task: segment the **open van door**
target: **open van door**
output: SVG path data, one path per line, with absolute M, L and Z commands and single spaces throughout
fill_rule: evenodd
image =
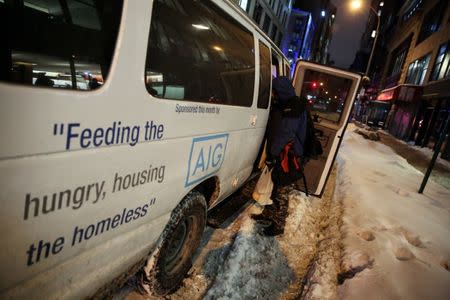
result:
M 305 167 L 305 175 L 307 184 L 308 192 L 313 195 L 321 197 L 322 194 L 343 137 L 356 94 L 361 80 L 361 76 L 357 74 L 342 70 L 305 61 L 298 61 L 296 65 L 293 81 L 296 93 L 302 98 L 306 98 L 309 104 L 310 112 L 314 121 L 314 125 L 318 139 L 322 143 L 323 154 L 316 159 L 308 162 Z M 301 190 L 305 191 L 303 183 L 298 186 Z

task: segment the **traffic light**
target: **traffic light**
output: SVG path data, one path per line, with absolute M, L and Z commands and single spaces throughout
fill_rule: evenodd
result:
M 315 81 L 314 80 L 311 84 L 312 88 L 315 89 L 318 87 L 318 83 Z

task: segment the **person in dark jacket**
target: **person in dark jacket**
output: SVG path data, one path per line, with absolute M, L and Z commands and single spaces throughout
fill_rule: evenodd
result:
M 288 213 L 288 198 L 285 177 L 281 178 L 281 173 L 282 153 L 288 146 L 295 157 L 302 158 L 304 149 L 303 146 L 305 142 L 307 118 L 306 105 L 306 101 L 302 100 L 296 96 L 295 91 L 289 79 L 284 76 L 276 77 L 272 82 L 272 105 L 266 132 L 267 143 L 266 152 L 266 165 L 272 169 L 272 180 L 274 184 L 273 191 L 271 197 L 273 204 L 265 207 L 264 211 L 259 215 L 251 216 L 257 220 L 262 220 L 269 221 L 271 225 L 264 229 L 264 234 L 272 236 L 282 234 L 284 230 L 285 221 Z

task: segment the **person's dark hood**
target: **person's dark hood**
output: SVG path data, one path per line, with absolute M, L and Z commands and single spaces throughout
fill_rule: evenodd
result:
M 280 76 L 272 80 L 272 87 L 278 95 L 278 100 L 281 104 L 285 104 L 287 103 L 289 99 L 296 96 L 295 91 L 290 81 L 287 77 L 283 76 Z

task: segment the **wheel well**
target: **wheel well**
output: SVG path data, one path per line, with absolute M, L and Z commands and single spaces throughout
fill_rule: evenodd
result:
M 208 208 L 216 201 L 219 195 L 220 191 L 220 182 L 217 176 L 216 176 L 209 178 L 201 183 L 193 189 L 203 194 L 206 200 Z

